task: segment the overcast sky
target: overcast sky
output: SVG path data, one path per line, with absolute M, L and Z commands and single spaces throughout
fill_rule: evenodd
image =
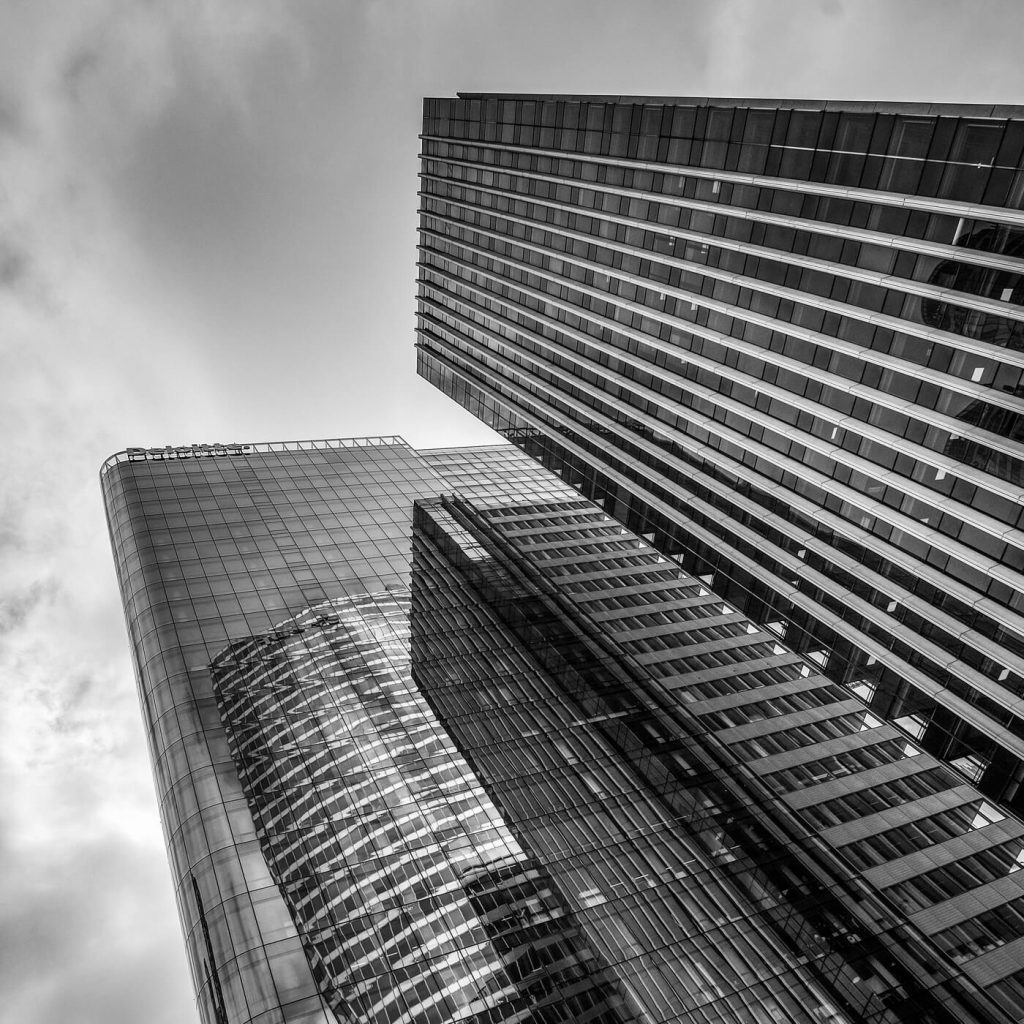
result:
M 0 1020 L 28 1024 L 189 1024 L 195 1020 L 97 484 L 97 469 L 108 453 L 130 446 L 400 433 L 417 446 L 489 442 L 493 435 L 415 376 L 413 348 L 417 149 L 422 97 L 460 90 L 846 98 L 1024 103 L 1024 5 L 1018 0 L 872 0 L 659 2 L 640 0 L 290 0 L 0 0 L 0 571 Z

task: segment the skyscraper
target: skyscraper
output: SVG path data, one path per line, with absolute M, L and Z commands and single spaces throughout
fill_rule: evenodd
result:
M 520 1003 L 559 1002 L 515 974 L 522 956 L 544 964 L 543 945 L 519 934 L 536 906 L 564 951 L 563 963 L 548 967 L 548 981 L 575 966 L 578 985 L 615 1020 L 620 999 L 591 952 L 559 915 L 542 872 L 516 845 L 410 682 L 407 613 L 413 500 L 453 490 L 487 501 L 569 497 L 571 490 L 512 447 L 416 452 L 397 437 L 332 441 L 130 449 L 106 460 L 101 479 L 180 914 L 202 1019 L 209 1024 L 416 1020 L 512 1020 Z M 512 921 L 490 921 L 484 907 L 504 907 Z
M 680 563 L 730 602 L 1007 807 L 1024 808 L 1024 383 L 1024 108 L 798 101 L 464 94 L 425 101 L 422 152 L 418 349 L 421 374 Z

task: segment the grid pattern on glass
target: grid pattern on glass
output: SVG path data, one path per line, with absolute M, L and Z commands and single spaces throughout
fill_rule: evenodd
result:
M 714 573 L 743 611 L 780 629 L 793 646 L 820 653 L 833 680 L 873 689 L 875 709 L 889 719 L 922 718 L 925 747 L 958 764 L 992 796 L 1014 802 L 1024 750 L 1024 514 L 1021 510 L 1024 226 L 1024 121 L 1021 110 L 774 103 L 474 96 L 425 102 L 421 204 L 419 363 L 421 374 L 595 497 L 611 504 L 701 574 Z
M 749 925 L 747 913 L 705 849 L 681 835 L 676 814 L 644 795 L 627 764 L 618 763 L 609 742 L 625 713 L 593 701 L 586 715 L 560 692 L 492 615 L 438 547 L 439 535 L 462 538 L 460 552 L 474 553 L 457 524 L 432 507 L 417 529 L 414 551 L 413 662 L 415 679 L 506 814 L 511 828 L 547 864 L 553 878 L 647 1020 L 812 1020 L 811 1007 L 846 1019 L 776 945 Z M 529 596 L 516 592 L 514 598 L 524 605 Z
M 487 496 L 506 475 L 528 493 L 556 493 L 565 486 L 513 448 L 490 449 L 478 472 L 460 472 L 455 483 L 445 483 L 443 459 L 436 470 L 398 438 L 196 446 L 146 453 L 121 452 L 104 463 L 101 480 L 181 919 L 201 1017 L 208 1024 L 234 1024 L 271 1019 L 288 1024 L 323 1024 L 333 1017 L 319 992 L 288 909 L 269 871 L 216 707 L 209 665 L 227 645 L 271 632 L 276 624 L 320 603 L 408 585 L 412 501 L 455 489 Z
M 213 663 L 214 691 L 264 855 L 289 907 L 324 997 L 342 1020 L 516 1022 L 530 1012 L 552 1020 L 579 1021 L 582 1007 L 602 1012 L 607 1022 L 636 1020 L 632 1014 L 615 1012 L 622 1002 L 600 972 L 540 867 L 527 858 L 411 682 L 409 659 L 408 594 L 398 591 L 329 601 L 279 625 L 272 633 L 231 644 Z
M 814 962 L 817 955 L 842 959 L 848 967 L 828 975 L 833 998 L 866 1020 L 879 1011 L 854 980 L 872 974 L 872 942 L 880 942 L 888 980 L 871 982 L 890 1007 L 908 999 L 917 1015 L 946 999 L 941 984 L 934 1000 L 915 988 L 922 957 L 936 969 L 921 926 L 865 900 L 864 883 L 881 894 L 889 881 L 843 853 L 851 840 L 931 821 L 938 806 L 976 805 L 969 827 L 979 848 L 1000 849 L 1006 838 L 1001 815 L 978 797 L 836 686 L 644 541 L 586 501 L 485 509 L 448 501 L 418 508 L 413 581 L 413 661 L 416 679 L 525 846 L 566 861 L 551 874 L 580 905 L 622 900 L 616 911 L 638 935 L 630 887 L 618 884 L 622 874 L 642 872 L 670 903 L 647 913 L 663 921 L 660 941 L 671 941 L 684 960 L 691 954 L 683 932 L 671 937 L 677 884 L 688 872 L 664 874 L 661 864 L 685 862 L 704 892 L 728 889 L 763 942 L 780 933 Z M 841 828 L 819 833 L 812 807 L 869 786 L 873 798 Z M 811 784 L 778 776 L 781 765 L 850 756 L 854 763 Z M 917 866 L 894 847 L 889 868 L 917 875 L 957 854 L 935 834 Z M 742 745 L 751 734 L 795 737 L 787 752 L 752 756 Z M 567 868 L 599 856 L 607 887 L 583 887 Z M 766 893 L 787 891 L 785 921 L 755 915 Z M 991 962 L 976 961 L 965 968 L 998 988 L 1012 964 L 993 974 Z M 952 903 L 960 890 L 950 886 L 941 909 L 947 920 L 971 916 L 970 905 Z M 653 1013 L 659 982 L 640 981 L 633 996 Z M 649 966 L 641 939 L 626 971 L 640 979 Z M 706 698 L 701 688 L 716 680 L 728 680 L 727 696 Z M 825 862 L 815 853 L 822 839 L 840 856 Z M 968 997 L 958 1013 L 987 1013 Z M 731 940 L 726 929 L 715 938 L 720 952 Z M 665 836 L 661 832 L 666 809 L 675 820 Z M 862 935 L 856 950 L 849 946 L 851 930 Z M 728 1005 L 743 1020 L 743 1000 Z M 884 771 L 888 788 L 876 784 Z

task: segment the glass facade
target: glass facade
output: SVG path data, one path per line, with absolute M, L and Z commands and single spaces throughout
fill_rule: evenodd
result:
M 201 1017 L 205 1024 L 330 1024 L 341 1021 L 509 1020 L 508 1006 L 537 996 L 516 974 L 522 955 L 546 963 L 540 944 L 515 940 L 531 917 L 565 947 L 565 965 L 615 1022 L 619 997 L 601 981 L 600 968 L 553 905 L 541 871 L 518 853 L 485 800 L 472 804 L 473 783 L 457 758 L 434 770 L 450 753 L 428 713 L 408 689 L 407 627 L 401 610 L 409 598 L 412 501 L 456 489 L 485 501 L 568 497 L 573 491 L 513 447 L 416 452 L 397 437 L 332 441 L 129 449 L 104 463 L 101 480 L 179 909 Z M 420 827 L 402 817 L 413 787 L 423 794 Z M 483 835 L 493 822 L 487 842 L 456 838 L 465 825 Z M 369 865 L 393 859 L 390 876 L 375 876 Z M 344 811 L 355 802 L 361 810 L 358 824 Z M 389 977 L 386 997 L 377 979 Z
M 572 1022 L 581 1004 L 611 1024 L 638 1019 L 617 1009 L 624 1003 L 553 891 L 543 866 L 527 858 L 412 683 L 409 660 L 409 595 L 399 589 L 327 602 L 277 626 L 272 633 L 232 644 L 212 662 L 214 692 L 263 854 L 288 907 L 322 995 L 340 1019 L 358 1021 L 465 1021 L 474 1024 L 519 1020 L 543 1007 L 544 1020 Z
M 765 628 L 1004 807 L 1024 808 L 1024 271 L 1024 107 L 467 94 L 425 101 L 422 146 L 418 372 L 658 547 Z
M 524 849 L 544 863 L 555 886 L 646 1020 L 767 1024 L 774 1021 L 980 1022 L 1023 1019 L 1024 929 L 1015 910 L 1024 896 L 1024 828 L 849 693 L 590 501 L 522 503 L 501 507 L 454 498 L 416 503 L 412 592 L 412 677 Z

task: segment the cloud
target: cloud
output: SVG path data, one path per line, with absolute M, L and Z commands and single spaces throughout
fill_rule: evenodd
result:
M 172 3 L 81 0 L 70 6 L 57 0 L 38 0 L 31 4 L 7 5 L 0 19 L 0 151 L 3 173 L 0 238 L 20 237 L 53 275 L 82 268 L 82 257 L 104 244 L 118 205 L 109 190 L 115 168 L 133 158 L 139 134 L 155 123 L 186 89 L 200 90 L 206 103 L 224 108 L 241 121 L 248 115 L 248 77 L 255 62 L 273 45 L 286 45 L 293 54 L 301 53 L 301 40 L 280 0 L 176 0 Z
M 13 288 L 18 286 L 28 278 L 31 261 L 27 252 L 8 241 L 0 239 L 0 288 Z
M 115 846 L 108 843 L 77 843 L 62 856 L 54 851 L 42 859 L 27 886 L 24 879 L 0 881 L 0 901 L 8 910 L 0 968 L 0 987 L 6 994 L 1 1018 L 11 1021 L 40 1021 L 79 1024 L 90 1021 L 160 1024 L 180 1024 L 192 1015 L 176 986 L 181 984 L 181 962 L 170 972 L 164 963 L 166 950 L 178 947 L 177 960 L 185 959 L 166 883 L 164 864 L 147 845 L 125 841 Z M 75 890 L 68 889 L 69 878 L 79 883 Z
M 158 272 L 123 202 L 119 183 L 145 137 L 186 95 L 246 130 L 251 70 L 276 46 L 298 55 L 301 47 L 284 3 L 240 0 L 152 2 L 35 0 L 3 5 L 0 17 L 0 434 L 11 440 L 0 448 L 0 556 L 0 823 L 0 988 L 5 994 L 0 1018 L 26 1024 L 129 1024 L 139 1020 L 176 1024 L 195 1018 L 113 574 L 97 478 L 99 463 L 112 451 L 166 428 L 175 409 L 189 419 L 189 407 L 217 409 L 201 370 L 202 335 L 181 297 L 162 291 Z M 171 359 L 191 379 L 187 394 L 166 392 L 162 370 Z
M 48 599 L 52 597 L 58 586 L 56 580 L 51 579 L 44 581 L 35 580 L 24 588 L 19 588 L 13 592 L 0 597 L 0 635 L 22 627 L 25 625 L 30 614 Z
M 0 4 L 0 437 L 0 561 L 0 861 L 0 1017 L 24 1024 L 178 1024 L 194 1018 L 96 477 L 101 459 L 125 445 L 397 431 L 424 445 L 488 440 L 486 431 L 411 375 L 417 129 L 421 96 L 477 89 L 620 93 L 854 95 L 867 89 L 897 98 L 1011 99 L 1024 87 L 1017 43 L 1024 7 L 1007 2 L 976 5 L 894 0 L 804 2 L 547 0 L 363 0 L 341 4 L 262 0 L 10 0 Z

